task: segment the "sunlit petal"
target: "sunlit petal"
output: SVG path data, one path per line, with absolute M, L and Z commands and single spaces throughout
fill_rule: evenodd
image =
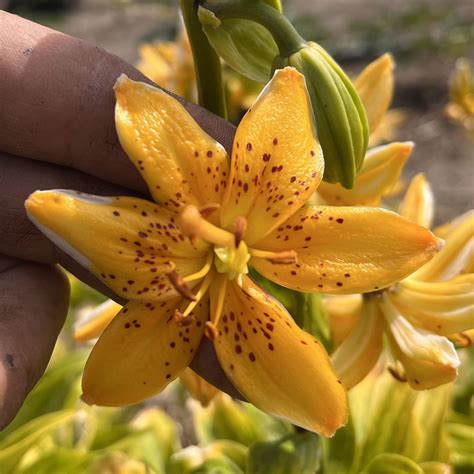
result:
M 363 103 L 366 110 L 370 133 L 374 132 L 377 128 L 388 109 L 392 100 L 394 87 L 394 73 L 393 75 L 394 64 L 393 57 L 389 54 L 384 54 L 376 60 L 369 64 L 359 75 L 354 82 L 357 91 Z
M 400 207 L 400 214 L 404 217 L 424 227 L 431 228 L 434 215 L 434 195 L 430 184 L 423 173 L 420 173 L 413 178 L 406 192 L 402 203 Z
M 116 101 L 115 118 L 117 131 L 122 147 L 143 176 L 155 201 L 172 211 L 179 212 L 187 203 L 200 206 L 210 203 L 220 202 L 225 188 L 228 172 L 228 161 L 226 152 L 222 146 L 203 131 L 179 102 L 168 94 L 159 89 L 140 82 L 135 82 L 122 75 L 117 81 L 115 87 Z
M 297 262 L 284 264 L 267 259 L 254 257 L 248 262 L 267 278 L 282 285 L 296 290 L 343 294 L 372 291 L 386 287 L 410 274 L 433 256 L 440 249 L 440 241 L 428 230 L 400 217 L 396 214 L 382 209 L 355 207 L 331 207 L 316 206 L 304 208 L 262 241 L 257 243 L 256 247 L 275 252 L 292 249 L 297 252 Z
M 410 277 L 420 280 L 429 281 L 446 281 L 458 275 L 470 267 L 473 263 L 474 247 L 474 213 L 467 213 L 462 221 L 451 231 L 446 236 L 445 246 L 434 258 Z
M 329 358 L 320 343 L 297 326 L 283 307 L 252 282 L 248 277 L 243 277 L 242 288 L 234 282 L 228 282 L 222 315 L 218 324 L 218 335 L 215 341 L 216 352 L 224 371 L 240 392 L 257 407 L 267 412 L 290 421 L 299 426 L 329 436 L 345 423 L 347 414 L 346 395 L 343 387 L 338 381 L 330 364 Z
M 324 164 L 321 149 L 316 137 L 313 115 L 305 84 L 304 77 L 291 67 L 276 72 L 273 78 L 260 95 L 256 102 L 243 118 L 237 130 L 232 153 L 231 173 L 222 215 L 223 226 L 231 229 L 236 218 L 242 216 L 247 217 L 248 225 L 245 241 L 250 245 L 258 239 L 263 237 L 300 208 L 314 192 L 322 177 Z
M 347 389 L 349 389 L 356 385 L 369 373 L 376 363 L 382 351 L 383 341 L 384 320 L 379 308 L 374 297 L 365 301 L 360 311 L 358 321 L 356 325 L 347 337 L 331 356 L 331 360 L 336 373 Z
M 201 340 L 204 326 L 209 316 L 209 308 L 208 299 L 201 300 L 192 313 L 193 317 L 190 323 L 184 327 L 177 324 L 173 317 L 175 309 L 180 309 L 183 302 L 179 297 L 158 304 L 133 302 L 128 303 L 109 325 L 94 347 L 85 367 L 82 386 L 83 390 L 83 398 L 87 403 L 105 406 L 120 406 L 139 402 L 159 392 L 175 378 L 189 365 Z
M 174 262 L 179 273 L 183 276 L 196 272 L 203 266 L 207 255 L 208 246 L 201 241 L 193 243 L 181 233 L 177 226 L 174 214 L 148 201 L 127 197 L 103 197 L 63 190 L 34 192 L 25 204 L 29 216 L 36 226 L 59 247 L 92 272 L 116 293 L 126 299 L 153 300 L 167 298 L 177 295 L 166 274 L 170 269 L 170 261 Z
M 404 367 L 408 382 L 412 388 L 419 390 L 433 388 L 452 381 L 456 378 L 457 370 L 460 362 L 453 344 L 446 338 L 412 326 L 409 321 L 402 316 L 388 298 L 384 297 L 380 305 L 388 326 L 388 335 L 392 350 Z
M 89 312 L 86 319 L 81 321 L 74 331 L 74 339 L 79 342 L 84 342 L 99 337 L 108 325 L 121 310 L 122 306 L 112 300 L 107 300 Z
M 388 296 L 406 318 L 413 324 L 438 334 L 446 336 L 456 332 L 461 332 L 474 328 L 474 274 L 468 274 L 459 276 L 445 282 L 425 282 L 412 279 L 406 279 L 389 292 Z
M 413 148 L 413 142 L 394 142 L 394 143 L 369 150 L 360 171 L 357 176 L 354 185 L 353 189 L 347 189 L 338 184 L 334 184 L 322 182 L 318 188 L 318 192 L 327 204 L 334 205 L 378 205 L 385 195 L 389 194 L 398 181 L 405 164 L 411 153 Z

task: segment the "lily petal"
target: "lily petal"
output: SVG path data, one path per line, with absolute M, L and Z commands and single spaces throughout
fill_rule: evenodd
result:
M 120 406 L 140 402 L 161 391 L 187 367 L 193 358 L 202 337 L 204 325 L 209 315 L 209 306 L 207 297 L 200 301 L 192 314 L 193 318 L 187 327 L 178 325 L 173 319 L 174 311 L 181 308 L 183 301 L 180 297 L 160 303 L 129 302 L 113 320 L 103 333 L 94 347 L 86 364 L 82 383 L 83 399 L 86 403 L 104 406 Z
M 116 103 L 115 116 L 116 127 L 121 145 L 144 178 L 155 201 L 173 211 L 178 212 L 188 204 L 199 206 L 221 202 L 228 174 L 228 157 L 223 147 L 203 131 L 179 102 L 164 91 L 141 82 L 134 82 L 122 74 L 115 84 Z
M 320 343 L 297 326 L 283 307 L 248 278 L 243 276 L 241 288 L 234 281 L 227 284 L 222 315 L 218 324 L 218 335 L 214 343 L 219 361 L 227 375 L 240 392 L 252 403 L 260 409 L 291 422 L 308 430 L 330 436 L 345 423 L 347 415 L 347 404 L 345 391 L 333 372 L 328 356 Z
M 188 238 L 183 236 L 177 227 L 174 214 L 148 201 L 129 197 L 105 197 L 88 195 L 67 190 L 54 190 L 50 191 L 37 191 L 31 195 L 25 204 L 29 217 L 36 226 L 59 247 L 92 272 L 122 298 L 151 301 L 177 296 L 166 274 L 170 269 L 170 262 L 174 263 L 179 274 L 185 276 L 198 271 L 205 263 L 208 250 L 208 245 L 198 240 L 194 245 Z
M 406 162 L 410 156 L 414 145 L 412 142 L 395 142 L 390 144 L 371 149 L 367 154 L 363 164 L 352 189 L 347 189 L 338 184 L 334 184 L 323 182 L 322 181 L 317 191 L 328 205 L 364 205 L 377 206 L 385 195 L 389 194 L 398 181 Z
M 390 54 L 386 53 L 368 65 L 359 75 L 354 82 L 355 87 L 363 103 L 366 110 L 370 134 L 375 131 L 388 109 L 392 100 L 394 87 L 394 63 L 393 58 Z
M 231 173 L 222 212 L 222 225 L 231 230 L 237 217 L 244 216 L 248 222 L 245 240 L 248 245 L 263 237 L 297 211 L 315 191 L 322 177 L 324 164 L 321 148 L 317 140 L 311 105 L 303 76 L 292 68 L 279 69 L 239 124 L 234 141 L 232 156 Z
M 411 323 L 435 333 L 446 336 L 456 332 L 462 332 L 474 328 L 474 274 L 465 274 L 444 282 L 425 282 L 412 279 L 407 279 L 394 287 L 388 294 L 391 301 Z
M 400 207 L 400 214 L 404 217 L 424 227 L 431 228 L 434 215 L 434 195 L 430 184 L 423 173 L 419 173 L 413 178 L 406 192 L 402 203 Z
M 437 236 L 444 239 L 463 222 L 467 219 L 474 217 L 474 210 L 470 210 L 441 225 L 435 228 L 433 231 Z
M 358 322 L 349 335 L 330 357 L 335 371 L 344 385 L 348 390 L 358 384 L 371 370 L 375 365 L 382 351 L 383 343 L 384 320 L 379 308 L 374 298 L 365 300 L 359 314 Z
M 341 294 L 368 292 L 384 288 L 402 279 L 411 273 L 432 257 L 440 249 L 440 241 L 428 230 L 402 218 L 396 214 L 382 209 L 357 207 L 332 207 L 315 206 L 303 208 L 283 225 L 255 246 L 265 251 L 278 252 L 292 250 L 297 252 L 297 262 L 284 264 L 257 257 L 251 258 L 249 264 L 267 278 L 283 286 L 297 290 Z
M 451 231 L 447 234 L 445 245 L 442 251 L 410 277 L 416 279 L 426 281 L 446 281 L 458 275 L 470 267 L 473 263 L 474 247 L 474 213 L 468 213 L 462 221 Z
M 122 306 L 112 300 L 108 300 L 99 305 L 87 315 L 87 319 L 85 321 L 81 321 L 79 326 L 74 330 L 74 339 L 78 342 L 85 342 L 99 337 L 108 325 L 121 310 Z
M 389 331 L 388 336 L 392 350 L 404 367 L 408 382 L 412 388 L 419 390 L 434 388 L 440 385 L 453 381 L 456 377 L 460 362 L 453 344 L 447 338 L 433 334 L 423 329 L 418 329 L 412 326 L 398 311 L 388 298 L 384 297 L 379 303 L 386 320 Z
M 329 320 L 331 331 L 331 336 L 333 343 L 336 348 L 342 343 L 351 332 L 358 322 L 361 309 L 363 305 L 363 300 L 361 295 L 357 294 L 351 295 L 325 295 L 323 302 Z

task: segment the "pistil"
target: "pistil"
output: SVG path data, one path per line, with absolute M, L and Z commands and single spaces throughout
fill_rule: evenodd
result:
M 231 233 L 212 224 L 204 218 L 196 206 L 189 205 L 185 207 L 180 216 L 180 227 L 183 232 L 184 233 L 192 238 L 198 237 L 208 242 L 221 247 L 226 247 L 232 249 L 235 247 L 235 236 Z

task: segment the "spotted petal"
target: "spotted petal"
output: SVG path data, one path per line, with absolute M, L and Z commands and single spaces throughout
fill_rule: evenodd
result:
M 434 215 L 434 197 L 430 183 L 426 178 L 422 172 L 413 178 L 406 192 L 402 203 L 400 207 L 400 214 L 404 217 L 418 224 L 428 228 L 431 227 Z
M 173 211 L 178 212 L 187 204 L 201 206 L 207 204 L 220 202 L 225 188 L 228 171 L 228 162 L 227 155 L 223 147 L 203 131 L 179 102 L 168 94 L 159 89 L 140 82 L 134 82 L 123 75 L 116 81 L 115 92 L 117 100 L 115 114 L 116 128 L 122 147 L 143 176 L 155 201 Z
M 402 218 L 396 214 L 382 209 L 373 208 L 308 206 L 302 209 L 284 224 L 279 227 L 265 239 L 255 245 L 259 249 L 275 252 L 294 250 L 297 254 L 297 263 L 282 264 L 268 259 L 254 257 L 248 262 L 267 278 L 282 285 L 296 290 L 346 294 L 368 292 L 386 287 L 402 279 L 411 273 L 432 257 L 439 250 L 440 241 L 428 230 Z
M 383 345 L 383 332 L 384 328 L 383 317 L 374 298 L 364 302 L 359 314 L 358 322 L 349 335 L 331 356 L 331 360 L 335 370 L 340 379 L 348 390 L 358 384 L 371 370 L 375 365 L 381 353 Z
M 186 327 L 178 325 L 174 320 L 173 316 L 175 309 L 181 309 L 183 302 L 179 297 L 159 303 L 129 302 L 106 329 L 92 351 L 85 368 L 82 385 L 83 391 L 83 398 L 87 403 L 105 406 L 120 406 L 140 402 L 161 391 L 187 367 L 193 358 L 202 337 L 204 325 L 209 315 L 208 299 L 202 300 L 194 310 L 194 320 Z
M 320 343 L 297 326 L 282 306 L 251 281 L 248 277 L 244 277 L 240 288 L 234 281 L 227 284 L 222 316 L 218 324 L 218 335 L 215 341 L 216 352 L 221 365 L 229 378 L 237 388 L 249 401 L 262 410 L 287 420 L 306 429 L 330 436 L 345 423 L 347 414 L 346 397 L 344 389 L 335 376 L 328 357 Z
M 249 245 L 266 235 L 300 208 L 314 192 L 322 177 L 324 164 L 321 149 L 316 137 L 311 106 L 303 76 L 291 67 L 276 71 L 273 78 L 239 124 L 234 141 L 229 185 L 225 197 L 222 219 L 223 226 L 231 229 L 236 218 L 240 216 L 246 217 L 248 222 L 246 241 Z
M 73 191 L 55 190 L 53 191 L 38 191 L 32 194 L 26 203 L 26 208 L 30 218 L 53 242 L 87 268 L 106 284 L 117 294 L 126 299 L 155 300 L 171 297 L 177 295 L 166 274 L 170 269 L 170 261 L 174 262 L 179 273 L 184 277 L 201 269 L 206 259 L 208 246 L 200 241 L 193 244 L 188 238 L 183 236 L 177 227 L 174 214 L 148 201 L 127 197 L 112 198 L 88 195 Z
M 447 338 L 433 334 L 423 329 L 416 328 L 399 313 L 388 298 L 384 298 L 380 304 L 389 329 L 388 334 L 392 350 L 404 367 L 408 382 L 412 388 L 421 390 L 433 388 L 452 381 L 456 378 L 457 369 L 460 364 L 456 351 L 453 345 Z
M 413 142 L 395 142 L 388 145 L 382 146 L 369 150 L 366 156 L 360 171 L 355 180 L 353 189 L 347 189 L 338 184 L 333 184 L 322 181 L 317 191 L 327 204 L 334 205 L 378 205 L 383 197 L 391 193 L 391 191 L 397 183 L 406 162 L 410 156 L 413 148 Z
M 354 83 L 356 89 L 360 96 L 366 110 L 370 133 L 374 132 L 382 120 L 389 107 L 393 97 L 394 81 L 393 68 L 394 70 L 394 62 L 391 54 L 384 54 L 365 68 L 356 79 Z

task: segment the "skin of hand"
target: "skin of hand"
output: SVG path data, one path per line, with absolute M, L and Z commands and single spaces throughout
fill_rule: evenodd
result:
M 29 392 L 44 372 L 67 312 L 69 295 L 69 286 L 59 264 L 93 287 L 122 303 L 111 291 L 41 234 L 27 218 L 23 202 L 34 190 L 71 189 L 99 195 L 127 195 L 147 197 L 148 191 L 144 182 L 120 147 L 114 125 L 114 97 L 112 88 L 118 76 L 123 72 L 133 79 L 152 83 L 134 68 L 117 57 L 82 41 L 7 13 L 0 11 L 0 430 L 13 419 Z M 239 396 L 224 374 L 218 363 L 210 341 L 204 339 L 191 367 L 213 384 L 232 395 Z M 204 130 L 230 150 L 235 131 L 232 125 L 198 106 L 181 101 Z

